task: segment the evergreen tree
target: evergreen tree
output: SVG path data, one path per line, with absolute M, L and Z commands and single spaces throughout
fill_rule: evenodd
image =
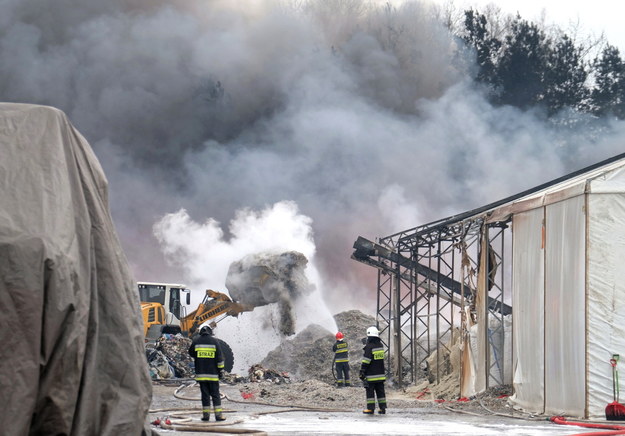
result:
M 463 37 L 464 41 L 475 49 L 477 57 L 477 61 L 479 69 L 476 79 L 481 82 L 497 86 L 498 84 L 495 65 L 499 49 L 501 48 L 501 41 L 491 35 L 487 28 L 487 20 L 486 16 L 471 9 L 465 11 L 465 16 L 464 25 L 466 33 Z
M 545 90 L 544 103 L 550 116 L 562 109 L 568 107 L 576 109 L 581 109 L 588 93 L 585 85 L 588 75 L 587 67 L 582 58 L 583 47 L 576 47 L 574 43 L 567 35 L 563 35 L 547 53 L 547 64 L 544 76 Z
M 549 66 L 550 48 L 550 42 L 543 31 L 534 24 L 522 19 L 517 15 L 511 26 L 510 33 L 506 36 L 500 60 L 497 67 L 497 74 L 501 89 L 499 97 L 499 103 L 512 105 L 520 108 L 527 109 L 540 103 L 545 99 L 547 88 L 545 81 L 545 74 Z
M 595 61 L 594 65 L 595 69 L 595 84 L 591 92 L 591 99 L 592 111 L 598 116 L 610 114 L 615 116 L 620 119 L 625 119 L 625 65 L 618 50 L 615 46 L 607 45 L 599 56 Z
M 467 46 L 475 50 L 478 69 L 475 80 L 490 85 L 494 91 L 493 103 L 510 105 L 523 109 L 542 106 L 550 117 L 567 107 L 580 112 L 592 112 L 598 116 L 611 115 L 625 120 L 625 63 L 616 47 L 608 45 L 592 63 L 586 60 L 587 47 L 575 44 L 572 38 L 557 31 L 548 36 L 539 25 L 526 21 L 519 15 L 510 20 L 491 20 L 474 9 L 464 10 L 464 27 L 461 37 Z M 493 36 L 492 27 L 502 29 L 504 35 Z M 589 78 L 593 79 L 592 87 L 588 85 Z

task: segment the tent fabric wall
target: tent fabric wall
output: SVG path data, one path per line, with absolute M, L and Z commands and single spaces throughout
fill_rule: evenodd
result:
M 487 211 L 481 207 L 478 214 L 464 220 L 482 220 L 489 225 L 512 221 L 512 289 L 513 339 L 512 363 L 514 394 L 509 398 L 513 407 L 532 413 L 555 414 L 586 418 L 605 418 L 605 408 L 612 400 L 612 369 L 609 362 L 614 353 L 624 357 L 618 366 L 625 369 L 625 251 L 625 153 L 591 167 L 585 172 L 579 171 L 536 189 L 523 196 L 513 196 L 509 202 L 501 203 Z M 472 353 L 472 374 L 476 377 L 484 372 L 487 364 L 484 353 Z M 475 390 L 479 392 L 480 383 L 474 383 Z
M 143 332 L 137 292 L 108 211 L 107 181 L 97 159 L 86 140 L 76 131 L 61 111 L 48 107 L 31 105 L 0 103 L 0 305 L 0 329 L 3 333 L 0 351 L 0 419 L 4 435 L 138 435 L 152 433 L 145 422 L 151 398 L 151 385 L 143 343 Z
M 585 333 L 586 329 L 585 314 L 585 260 L 586 256 L 585 241 L 585 196 L 578 196 L 545 207 L 546 223 L 545 262 L 545 359 L 544 363 L 545 377 L 545 414 L 561 414 L 564 410 L 568 416 L 584 417 L 585 408 Z
M 625 161 L 620 161 L 543 192 L 544 200 L 523 201 L 531 210 L 522 210 L 520 201 L 513 212 L 513 287 L 514 394 L 510 400 L 514 406 L 530 412 L 600 419 L 605 418 L 605 408 L 612 400 L 612 373 L 609 361 L 613 354 L 625 354 L 625 273 L 622 260 L 625 256 Z M 535 237 L 545 219 L 544 250 L 539 250 Z M 584 194 L 572 196 L 574 186 L 584 186 Z M 566 191 L 567 195 L 559 194 L 558 189 Z
M 613 401 L 612 370 L 609 361 L 613 354 L 620 354 L 621 360 L 617 366 L 625 374 L 625 192 L 623 182 L 624 176 L 622 170 L 612 174 L 607 180 L 593 181 L 589 189 L 594 194 L 589 195 L 588 204 L 589 213 L 588 226 L 587 294 L 588 344 L 587 358 L 588 362 L 588 413 L 591 418 L 605 417 L 605 406 Z M 613 194 L 599 194 L 594 192 L 610 192 Z
M 544 336 L 543 332 L 544 320 L 544 260 L 543 239 L 543 208 L 537 209 L 513 215 L 513 272 L 512 284 L 513 304 L 513 375 L 514 395 L 509 399 L 514 406 L 535 413 L 542 413 L 544 409 Z

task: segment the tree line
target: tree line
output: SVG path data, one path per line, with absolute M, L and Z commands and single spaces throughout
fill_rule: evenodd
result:
M 488 21 L 487 16 L 473 9 L 464 11 L 464 20 L 458 36 L 475 51 L 478 68 L 475 79 L 488 87 L 491 101 L 496 104 L 513 106 L 524 109 L 542 107 L 550 117 L 567 108 L 599 117 L 610 116 L 625 120 L 625 64 L 618 48 L 606 42 L 593 59 L 586 59 L 588 47 L 575 41 L 565 33 L 548 34 L 539 25 L 521 18 L 519 14 L 512 19 L 503 31 L 495 33 L 492 29 L 499 28 Z

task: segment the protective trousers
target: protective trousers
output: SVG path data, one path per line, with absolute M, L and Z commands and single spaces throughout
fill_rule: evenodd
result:
M 380 410 L 384 411 L 386 407 L 385 391 L 384 382 L 369 382 L 365 389 L 366 391 L 366 399 L 367 405 L 366 409 L 373 411 L 375 410 L 375 403 L 377 398 L 378 405 Z
M 216 417 L 220 417 L 222 413 L 221 400 L 220 396 L 219 383 L 218 381 L 201 381 L 199 382 L 201 394 L 202 408 L 203 414 L 209 414 L 211 406 L 211 398 L 214 411 Z
M 340 387 L 347 386 L 351 386 L 350 377 L 350 373 L 349 362 L 336 362 L 336 368 L 337 386 Z

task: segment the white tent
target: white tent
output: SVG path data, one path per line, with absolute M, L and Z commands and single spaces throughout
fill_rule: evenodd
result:
M 145 422 L 151 398 L 151 385 L 143 343 L 143 332 L 138 296 L 108 210 L 107 182 L 99 163 L 86 140 L 76 131 L 62 112 L 54 108 L 34 105 L 0 103 L 0 330 L 2 334 L 0 381 L 0 420 L 3 435 L 129 435 L 152 434 Z
M 621 157 L 491 210 L 487 221 L 494 222 L 512 218 L 513 240 L 512 258 L 513 330 L 513 383 L 515 393 L 511 400 L 514 406 L 529 412 L 591 418 L 605 418 L 605 406 L 613 401 L 613 381 L 610 360 L 614 354 L 625 354 L 625 158 Z

